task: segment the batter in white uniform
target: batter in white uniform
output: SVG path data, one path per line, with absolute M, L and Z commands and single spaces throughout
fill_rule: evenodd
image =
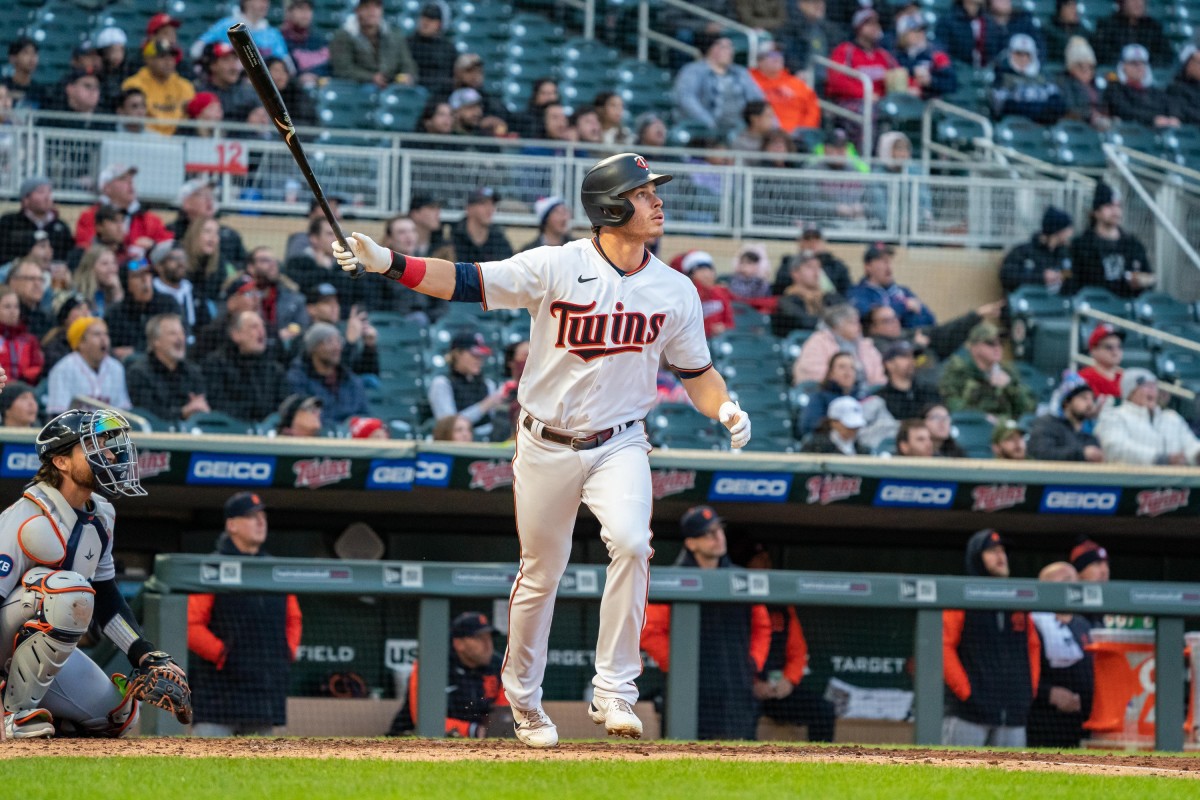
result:
M 516 520 L 520 543 L 520 568 L 510 596 L 508 647 L 502 672 L 503 684 L 515 717 L 517 737 L 534 748 L 557 745 L 557 729 L 542 709 L 542 683 L 556 591 L 570 554 L 573 527 L 581 499 L 598 519 L 610 559 L 601 606 L 591 718 L 611 735 L 640 738 L 643 726 L 633 711 L 641 665 L 639 640 L 645 617 L 651 537 L 652 490 L 643 419 L 656 402 L 656 375 L 661 354 L 682 377 L 689 397 L 700 412 L 728 426 L 735 449 L 750 441 L 749 416 L 730 400 L 723 380 L 710 362 L 699 299 L 692 282 L 648 253 L 645 243 L 662 235 L 664 217 L 657 187 L 672 177 L 653 173 L 643 157 L 626 152 L 598 162 L 584 178 L 581 200 L 596 233 L 595 238 L 530 250 L 503 261 L 469 264 L 407 257 L 382 247 L 363 234 L 352 233 L 348 254 L 335 241 L 333 250 L 344 270 L 359 264 L 428 295 L 451 300 L 481 302 L 486 309 L 527 309 L 532 317 L 529 357 L 517 392 L 521 409 L 514 469 Z
M 118 412 L 69 410 L 50 421 L 38 435 L 35 448 L 42 463 L 33 483 L 0 516 L 0 672 L 7 678 L 2 690 L 4 735 L 13 738 L 50 737 L 56 733 L 90 736 L 121 736 L 136 722 L 139 706 L 123 675 L 108 676 L 76 646 L 92 621 L 128 656 L 133 667 L 170 658 L 142 637 L 136 619 L 117 588 L 112 554 L 115 514 L 111 498 L 146 495 L 140 485 L 136 449 L 129 437 L 129 424 Z

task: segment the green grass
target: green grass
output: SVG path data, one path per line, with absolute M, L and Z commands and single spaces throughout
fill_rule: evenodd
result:
M 169 800 L 254 798 L 258 800 L 309 800 L 365 798 L 441 798 L 488 800 L 546 798 L 580 800 L 742 798 L 856 798 L 885 798 L 889 800 L 948 798 L 1026 800 L 1103 798 L 1110 800 L 1197 798 L 1200 786 L 1196 780 L 1158 777 L 1115 777 L 924 766 L 790 763 L 724 763 L 713 760 L 642 761 L 408 762 L 370 760 L 243 759 L 135 757 L 121 758 L 31 758 L 0 761 L 0 799 L 26 797 L 47 787 L 53 774 L 54 795 L 74 800 L 160 797 Z

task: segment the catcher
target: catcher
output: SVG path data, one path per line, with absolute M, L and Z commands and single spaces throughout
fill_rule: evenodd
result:
M 18 739 L 59 735 L 120 737 L 137 722 L 139 699 L 173 713 L 182 724 L 191 721 L 191 694 L 184 671 L 166 654 L 142 637 L 135 617 L 117 588 L 112 554 L 115 513 L 111 501 L 118 496 L 142 496 L 136 447 L 129 438 L 129 424 L 118 412 L 69 410 L 51 420 L 38 434 L 35 445 L 41 468 L 20 499 L 0 514 L 0 668 L 4 735 Z M 93 623 L 127 655 L 133 668 L 129 676 L 107 675 L 76 645 Z

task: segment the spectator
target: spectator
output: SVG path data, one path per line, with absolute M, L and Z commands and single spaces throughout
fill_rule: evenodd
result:
M 811 60 L 814 55 L 829 58 L 835 46 L 846 38 L 841 26 L 826 19 L 826 0 L 797 0 L 796 5 L 798 13 L 794 14 L 775 40 L 784 43 L 786 68 L 795 73 L 812 67 L 816 78 L 815 85 L 824 84 L 825 74 L 823 68 L 812 65 Z
M 310 326 L 303 336 L 303 354 L 293 362 L 287 373 L 287 382 L 291 391 L 320 397 L 328 421 L 339 423 L 354 415 L 367 414 L 368 406 L 365 391 L 361 378 L 352 372 L 343 362 L 344 338 L 334 325 L 319 322 Z
M 95 317 L 82 317 L 73 322 L 66 335 L 73 352 L 61 360 L 50 370 L 46 412 L 56 415 L 76 405 L 76 398 L 83 398 L 102 406 L 128 410 L 132 405 L 128 395 L 124 366 L 109 354 L 110 347 L 107 326 L 103 320 Z
M 862 315 L 877 305 L 890 305 L 900 318 L 902 327 L 908 329 L 937 324 L 933 313 L 916 295 L 912 290 L 895 282 L 893 263 L 893 252 L 892 246 L 877 242 L 869 246 L 864 255 L 864 276 L 860 282 L 849 290 L 848 298 Z
M 886 374 L 883 369 L 882 357 L 872 341 L 863 335 L 859 315 L 850 304 L 841 304 L 830 307 L 825 314 L 824 321 L 815 333 L 806 340 L 800 354 L 793 367 L 793 384 L 823 379 L 829 360 L 836 352 L 850 353 L 854 357 L 857 380 L 865 386 L 883 385 L 886 381 Z
M 188 597 L 187 645 L 194 655 L 189 672 L 195 717 L 192 734 L 201 737 L 226 737 L 238 735 L 271 735 L 275 726 L 286 724 L 290 665 L 295 662 L 302 635 L 302 615 L 296 595 L 275 593 L 225 592 L 213 594 L 193 594 Z M 255 492 L 239 492 L 224 502 L 225 529 L 217 541 L 214 557 L 270 558 L 264 547 L 268 532 L 268 522 L 264 504 Z M 254 4 L 259 0 L 243 0 L 243 7 Z
M 212 184 L 206 176 L 186 181 L 177 192 L 175 202 L 179 209 L 178 217 L 166 228 L 177 242 L 185 239 L 192 222 L 198 220 L 217 219 L 218 209 Z M 240 264 L 246 260 L 246 252 L 242 237 L 235 229 L 219 224 L 218 231 L 220 258 L 225 261 Z
M 522 410 L 517 398 L 517 389 L 521 380 L 529 356 L 530 344 L 526 338 L 508 343 L 504 350 L 504 362 L 506 382 L 501 388 L 508 392 L 508 406 L 507 413 L 509 434 L 506 439 L 513 438 L 513 434 L 517 429 L 518 419 Z M 660 384 L 656 395 L 660 398 L 660 402 L 664 402 Z M 660 360 L 659 375 L 663 370 L 663 365 Z M 683 402 L 677 396 L 674 401 Z M 497 430 L 500 426 L 497 419 Z
M 289 259 L 304 252 L 310 243 L 307 233 L 307 223 L 304 229 L 289 234 L 285 248 L 285 259 Z M 335 219 L 340 221 L 342 217 L 341 210 L 343 204 L 350 202 L 346 196 L 335 193 L 328 193 L 326 199 Z M 309 203 L 307 221 L 324 218 L 324 210 L 315 197 Z
M 285 274 L 304 292 L 320 283 L 329 283 L 335 286 L 340 297 L 347 298 L 348 302 L 353 302 L 358 294 L 358 282 L 348 273 L 341 270 L 334 261 L 329 243 L 333 240 L 333 232 L 328 220 L 323 217 L 318 217 L 308 221 L 308 245 L 302 253 L 288 258 L 285 268 Z
M 691 279 L 700 298 L 706 337 L 711 338 L 733 328 L 734 322 L 731 295 L 726 287 L 717 284 L 715 268 L 711 254 L 701 250 L 692 250 L 685 255 L 681 261 L 681 271 Z
M 639 147 L 661 147 L 665 145 L 668 131 L 665 123 L 655 112 L 644 112 L 636 118 L 634 128 L 636 135 L 635 145 Z
M 840 397 L 860 398 L 865 393 L 856 370 L 853 355 L 843 352 L 836 352 L 829 358 L 827 370 L 818 390 L 809 394 L 808 404 L 804 407 L 799 426 L 799 434 L 803 436 L 813 432 L 825 420 L 830 405 Z
M 275 431 L 277 436 L 296 437 L 319 437 L 323 428 L 323 401 L 318 397 L 295 392 L 284 399 L 279 408 L 279 419 Z
M 957 442 L 953 437 L 952 418 L 946 406 L 940 403 L 934 403 L 924 409 L 921 416 L 929 433 L 933 448 L 933 456 L 943 458 L 965 458 L 969 455 Z
M 21 302 L 13 286 L 0 285 L 0 368 L 10 381 L 21 381 L 36 385 L 44 372 L 44 357 L 38 338 L 29 332 L 21 319 Z
M 76 270 L 74 281 L 75 288 L 86 300 L 99 316 L 104 316 L 105 312 L 123 299 L 126 294 L 120 276 L 117 257 L 111 249 L 98 244 L 90 247 L 85 251 Z M 97 219 L 107 215 L 113 209 L 101 209 Z M 101 222 L 100 231 L 108 224 Z
M 134 180 L 138 167 L 121 164 L 112 164 L 100 173 L 98 180 L 99 202 L 83 211 L 78 219 L 75 234 L 75 245 L 80 248 L 85 248 L 92 244 L 98 234 L 96 212 L 102 206 L 109 206 L 123 213 L 123 221 L 125 256 L 132 258 L 143 257 L 158 242 L 174 238 L 157 214 L 143 208 L 138 199 Z
M 619 93 L 608 91 L 602 91 L 595 96 L 593 104 L 597 111 L 602 130 L 602 139 L 604 143 L 615 145 L 627 145 L 632 143 L 634 139 L 634 134 L 624 123 L 626 111 L 624 101 Z
M 18 250 L 22 251 L 17 257 L 7 264 L 0 265 L 0 275 L 6 276 L 15 264 L 21 261 L 30 261 L 37 264 L 39 268 L 51 278 L 52 284 L 51 289 L 56 288 L 53 283 L 56 276 L 52 272 L 52 268 L 59 267 L 66 281 L 70 280 L 69 272 L 61 262 L 53 262 L 53 250 L 46 232 L 35 230 L 18 235 Z
M 844 178 L 829 176 L 819 180 L 811 201 L 811 215 L 817 217 L 823 217 L 866 223 L 866 182 L 853 175 L 848 175 Z M 814 156 L 806 165 L 811 169 L 826 172 L 869 173 L 870 168 L 866 161 L 859 158 L 845 130 L 836 127 L 826 133 L 822 144 L 813 149 Z
M 754 100 L 746 103 L 743 108 L 742 117 L 745 127 L 733 138 L 732 149 L 753 152 L 762 151 L 765 138 L 770 132 L 779 129 L 779 123 L 776 117 L 772 106 L 761 100 Z
M 261 298 L 263 318 L 270 333 L 286 345 L 303 329 L 304 310 L 304 298 L 292 280 L 280 274 L 279 262 L 269 247 L 259 246 L 250 251 L 246 266 L 246 274 L 253 279 Z
M 819 128 L 821 124 L 821 113 L 816 94 L 810 86 L 801 79 L 784 68 L 784 55 L 781 50 L 772 47 L 759 54 L 758 64 L 749 72 L 759 87 L 766 101 L 773 110 L 779 128 L 790 134 L 799 128 Z
M 998 329 L 990 322 L 982 322 L 971 329 L 966 341 L 967 353 L 955 355 L 947 363 L 938 387 L 950 411 L 970 410 L 1015 420 L 1035 409 L 1036 401 L 1031 391 L 1021 383 L 1018 375 L 1011 367 L 1002 363 L 1003 350 Z
M 57 324 L 41 338 L 41 346 L 44 356 L 43 373 L 47 375 L 51 368 L 72 351 L 67 339 L 67 332 L 74 321 L 81 317 L 94 315 L 94 308 L 76 291 L 67 291 L 59 294 L 55 299 L 52 307 Z
M 447 102 L 452 115 L 452 124 L 450 133 L 463 136 L 477 136 L 481 135 L 479 128 L 480 123 L 483 117 L 483 98 L 477 90 L 469 87 L 465 87 L 452 92 Z M 435 130 L 433 132 L 442 133 Z
M 135 61 L 141 59 L 146 45 L 156 40 L 164 40 L 168 42 L 177 50 L 176 59 L 176 67 L 183 67 L 183 48 L 179 41 L 178 34 L 183 23 L 169 14 L 160 12 L 151 16 L 146 25 L 144 38 L 137 50 Z
M 1014 36 L 1021 34 L 1029 36 L 1034 42 L 1035 48 L 1033 54 L 1034 58 L 1039 61 L 1045 57 L 1045 48 L 1039 24 L 1027 10 L 1014 8 L 1013 0 L 988 0 L 988 10 L 984 23 L 988 59 L 986 63 L 994 63 L 1006 48 L 1011 48 L 1011 41 Z
M 453 77 L 453 89 L 466 88 L 471 88 L 478 92 L 482 99 L 485 116 L 493 116 L 506 120 L 509 115 L 502 101 L 484 89 L 484 60 L 476 53 L 469 52 L 459 54 L 454 64 Z
M 544 246 L 560 246 L 572 240 L 571 233 L 571 213 L 562 197 L 551 196 L 538 199 L 533 206 L 538 225 L 539 235 L 520 249 L 524 251 Z
M 508 258 L 513 255 L 512 247 L 500 226 L 492 224 L 499 196 L 492 187 L 478 187 L 467 196 L 465 214 L 460 221 L 451 226 L 450 239 L 457 261 L 468 263 L 479 263 Z
M 1072 566 L 1077 572 L 1079 581 L 1092 582 L 1108 582 L 1110 578 L 1110 565 L 1106 548 L 1082 535 L 1077 543 L 1070 552 L 1069 557 Z
M 573 140 L 582 143 L 599 144 L 603 143 L 603 129 L 600 122 L 598 110 L 591 106 L 585 106 L 575 111 L 570 118 L 570 124 L 573 135 Z M 585 154 L 587 151 L 577 151 Z
M 1062 61 L 1066 55 L 1069 41 L 1077 37 L 1087 40 L 1092 32 L 1083 23 L 1079 10 L 1078 0 L 1056 0 L 1056 10 L 1048 24 L 1041 26 L 1045 42 L 1047 64 Z
M 1102 91 L 1102 84 L 1096 74 L 1096 57 L 1088 41 L 1081 36 L 1075 36 L 1068 42 L 1065 53 L 1066 69 L 1056 80 L 1063 97 L 1065 110 L 1064 119 L 1083 121 L 1099 131 L 1107 131 L 1113 122 L 1108 115 L 1108 107 Z
M 739 249 L 734 259 L 733 272 L 728 281 L 728 287 L 734 301 L 747 304 L 764 313 L 769 313 L 775 308 L 776 300 L 771 297 L 771 286 L 765 276 L 768 265 L 768 256 L 764 245 L 755 243 L 744 243 Z
M 432 100 L 427 103 L 418 122 L 417 131 L 434 135 L 445 136 L 452 135 L 455 131 L 455 115 L 447 100 Z M 432 150 L 446 150 L 455 149 L 449 143 L 435 142 L 430 142 L 425 145 Z
M 1146 14 L 1147 6 L 1146 0 L 1118 0 L 1117 8 L 1111 16 L 1099 20 L 1091 40 L 1095 48 L 1097 57 L 1101 63 L 1112 64 L 1124 59 L 1123 51 L 1130 44 L 1141 45 L 1149 54 L 1149 60 L 1156 66 L 1168 66 L 1174 58 L 1173 51 L 1160 23 Z
M 345 342 L 342 361 L 356 375 L 378 374 L 380 370 L 377 346 L 378 332 L 370 323 L 367 312 L 354 305 L 349 308 L 344 325 L 339 328 Z M 337 327 L 341 325 L 342 312 L 336 287 L 328 282 L 311 285 L 306 291 L 306 311 L 310 324 L 325 323 Z M 301 347 L 294 347 L 289 361 L 300 354 Z
M 1028 447 L 1029 458 L 1054 461 L 1070 461 L 1100 463 L 1105 460 L 1099 440 L 1087 430 L 1098 411 L 1095 392 L 1089 384 L 1077 378 L 1073 382 L 1065 383 L 1059 393 L 1061 414 L 1047 413 L 1036 418 L 1030 432 Z
M 819 276 L 824 292 L 833 291 L 842 296 L 847 296 L 851 288 L 851 276 L 846 264 L 829 251 L 827 243 L 820 228 L 815 226 L 805 226 L 798 237 L 797 247 L 798 253 L 786 256 L 781 260 L 772 289 L 773 294 L 783 294 L 787 286 L 791 284 L 791 262 L 806 251 L 816 254 L 820 262 L 824 276 Z
M 262 420 L 277 409 L 287 392 L 283 369 L 277 361 L 267 353 L 267 340 L 266 327 L 259 312 L 252 310 L 242 310 L 228 317 L 227 341 L 224 346 L 209 353 L 203 363 L 207 396 L 212 409 L 246 421 Z
M 280 28 L 288 53 L 294 63 L 299 83 L 306 86 L 315 84 L 316 79 L 320 77 L 328 77 L 330 73 L 330 51 L 326 35 L 313 28 L 313 7 L 312 0 L 286 0 L 284 21 Z M 289 101 L 288 104 L 289 112 L 295 121 L 296 117 Z M 283 60 L 282 55 L 270 57 L 269 61 L 279 58 Z
M 1002 420 L 993 427 L 991 450 L 994 458 L 1004 460 L 1024 460 L 1028 459 L 1027 448 L 1028 432 L 1015 420 Z
M 1138 367 L 1125 370 L 1121 378 L 1121 387 L 1124 400 L 1119 407 L 1106 407 L 1100 415 L 1095 433 L 1103 448 L 1105 461 L 1124 464 L 1147 465 L 1159 464 L 1180 465 L 1195 465 L 1200 457 L 1200 442 L 1182 417 L 1172 409 L 1159 407 L 1157 378 L 1149 371 Z
M 1043 214 L 1040 232 L 1033 235 L 1031 240 L 1012 249 L 1005 257 L 1000 270 L 1000 283 L 1006 292 L 1012 292 L 1022 285 L 1043 286 L 1052 293 L 1057 293 L 1061 290 L 1065 275 L 1071 275 L 1071 264 L 1068 246 L 1074 235 L 1073 221 L 1068 213 L 1054 206 L 1048 206 Z
M 1089 651 L 1091 625 L 1085 616 L 1067 613 L 1033 612 L 1029 615 L 1040 638 L 1040 677 L 1027 722 L 1027 745 L 1031 747 L 1077 748 L 1087 736 L 1083 726 L 1091 714 L 1095 680 L 1093 659 Z M 1076 583 L 1081 579 L 1072 564 L 1054 561 L 1039 572 L 1038 581 Z
M 452 69 L 457 56 L 454 44 L 445 36 L 442 6 L 435 2 L 427 2 L 421 8 L 416 20 L 416 28 L 406 41 L 417 70 L 420 84 L 428 90 L 430 97 L 441 98 L 448 96 L 453 87 Z
M 505 386 L 498 387 L 493 380 L 482 375 L 484 360 L 493 354 L 481 333 L 462 330 L 453 337 L 446 359 L 449 374 L 435 376 L 429 384 L 428 399 L 435 419 L 458 414 L 467 418 L 473 425 L 476 438 L 487 442 L 494 429 L 493 409 L 501 408 L 510 392 Z
M 890 71 L 903 68 L 892 54 L 880 46 L 883 35 L 878 13 L 874 9 L 867 7 L 856 12 L 852 20 L 853 38 L 838 45 L 829 57 L 832 61 L 866 73 L 873 83 L 874 98 L 878 101 L 887 94 L 887 76 Z M 864 96 L 864 86 L 856 79 L 838 72 L 830 71 L 826 86 L 826 96 L 831 101 L 855 111 L 862 111 Z
M 95 115 L 104 111 L 100 108 L 101 90 L 99 77 L 94 71 L 74 69 L 69 72 L 57 91 L 61 91 L 61 95 L 50 100 L 50 109 L 68 112 L 72 115 L 67 118 L 44 120 L 41 124 L 47 127 L 59 127 L 79 130 L 110 131 L 114 129 L 113 124 L 95 119 Z
M 39 406 L 34 387 L 21 381 L 10 379 L 0 391 L 0 426 L 8 428 L 34 428 L 39 426 Z
M 703 54 L 706 49 L 704 45 L 723 30 L 723 25 L 716 21 L 694 15 L 689 10 L 677 9 L 664 9 L 664 13 L 660 15 L 659 26 L 681 42 L 695 46 Z M 736 15 L 732 0 L 699 0 L 694 4 L 704 10 L 728 19 L 733 19 Z M 673 68 L 681 65 L 672 63 Z
M 66 259 L 73 245 L 73 238 L 69 226 L 61 219 L 55 206 L 51 181 L 44 177 L 30 177 L 21 182 L 18 193 L 20 202 L 20 209 L 0 216 L 0 263 L 6 263 L 26 254 L 20 251 L 24 243 L 35 230 L 47 233 L 53 251 L 53 259 L 62 261 Z
M 36 262 L 24 258 L 10 269 L 6 283 L 15 290 L 20 304 L 20 321 L 35 338 L 44 335 L 52 325 L 51 318 L 44 308 L 46 279 L 46 274 Z
M 331 74 L 336 78 L 372 84 L 381 90 L 393 83 L 411 84 L 418 79 L 418 67 L 411 54 L 402 31 L 393 27 L 384 19 L 382 0 L 358 0 L 354 14 L 347 17 L 345 22 L 332 38 L 330 45 Z
M 206 46 L 212 42 L 227 42 L 227 30 L 238 22 L 244 24 L 249 31 L 252 39 L 264 57 L 278 56 L 283 57 L 288 56 L 288 49 L 282 33 L 270 24 L 267 18 L 269 13 L 270 0 L 239 0 L 238 9 L 230 15 L 216 21 L 206 30 L 191 47 L 191 58 L 198 59 Z
M 785 6 L 785 0 L 734 0 L 734 7 L 739 21 L 744 25 L 759 31 L 764 31 L 775 34 L 782 28 L 787 18 L 787 12 Z
M 897 41 L 895 52 L 898 63 L 908 71 L 911 93 L 925 100 L 938 98 L 952 94 L 958 89 L 958 81 L 949 56 L 941 49 L 935 47 L 929 43 L 927 33 L 928 24 L 921 10 L 898 17 L 896 21 Z
M 890 415 L 897 420 L 912 418 L 923 416 L 926 409 L 932 405 L 940 404 L 941 398 L 936 388 L 915 382 L 916 366 L 915 352 L 912 343 L 900 339 L 888 345 L 882 352 L 883 364 L 887 377 L 886 384 L 874 394 L 883 400 Z
M 877 163 L 873 172 L 880 174 L 902 174 L 918 177 L 917 208 L 912 213 L 916 214 L 921 225 L 927 227 L 932 225 L 934 219 L 932 193 L 927 182 L 918 179 L 925 174 L 922 166 L 913 159 L 913 148 L 911 140 L 901 131 L 889 131 L 879 137 L 876 153 Z M 890 183 L 876 182 L 869 185 L 866 196 L 870 217 L 886 228 L 890 223 L 890 208 L 895 189 Z
M 145 125 L 137 120 L 144 120 L 148 115 L 145 92 L 136 88 L 128 89 L 120 89 L 114 104 L 114 113 L 126 119 L 117 123 L 117 132 L 123 134 L 140 134 L 145 132 Z
M 1012 37 L 1004 54 L 998 61 L 992 86 L 990 100 L 993 119 L 999 119 L 1010 116 L 1023 116 L 1044 125 L 1054 124 L 1065 113 L 1065 102 L 1059 87 L 1041 74 L 1041 67 L 1034 38 L 1028 34 L 1020 33 Z
M 160 314 L 181 312 L 178 303 L 171 297 L 154 289 L 153 285 L 154 273 L 147 259 L 138 259 L 120 267 L 120 275 L 125 294 L 122 300 L 107 309 L 104 316 L 110 332 L 113 355 L 123 361 L 135 352 L 146 351 L 146 325 L 149 319 Z
M 939 15 L 936 33 L 936 40 L 944 45 L 952 59 L 957 62 L 978 67 L 988 64 L 994 53 L 988 53 L 986 47 L 986 24 L 983 10 L 984 0 L 956 0 L 948 13 Z
M 181 317 L 175 313 L 165 313 L 151 317 L 146 323 L 145 333 L 147 352 L 136 356 L 128 365 L 126 377 L 130 399 L 134 406 L 145 410 L 166 421 L 186 420 L 194 414 L 211 412 L 206 396 L 206 388 L 202 372 L 196 364 L 186 359 L 186 337 Z
M 748 101 L 763 100 L 763 93 L 745 68 L 733 62 L 733 44 L 726 35 L 701 34 L 697 36 L 696 44 L 701 52 L 701 57 L 685 66 L 678 72 L 675 83 L 676 113 L 680 121 L 696 123 L 708 127 L 722 137 L 741 127 L 743 109 Z
M 8 67 L 4 76 L 0 81 L 8 90 L 15 108 L 38 109 L 45 100 L 46 88 L 35 80 L 35 75 L 39 62 L 39 47 L 33 39 L 20 34 L 7 45 Z
M 1195 45 L 1187 45 L 1181 49 L 1179 57 L 1180 66 L 1168 90 L 1169 95 L 1175 102 L 1174 116 L 1180 119 L 1184 125 L 1200 125 L 1200 52 Z
M 1180 126 L 1181 122 L 1174 112 L 1175 101 L 1163 90 L 1154 85 L 1154 77 L 1149 65 L 1149 55 L 1146 48 L 1139 44 L 1128 44 L 1121 50 L 1121 60 L 1117 68 L 1117 82 L 1110 81 L 1104 93 L 1104 101 L 1110 116 L 1125 121 L 1157 128 L 1175 128 Z
M 852 396 L 843 396 L 832 401 L 828 406 L 822 418 L 801 446 L 801 453 L 813 453 L 843 455 L 869 455 L 871 451 L 858 441 L 858 433 L 866 424 L 862 404 Z
M 1150 265 L 1145 248 L 1137 236 L 1122 229 L 1123 211 L 1120 195 L 1107 183 L 1098 183 L 1093 197 L 1091 226 L 1073 241 L 1071 246 L 1072 278 L 1064 292 L 1070 294 L 1085 286 L 1102 286 L 1120 297 L 1133 297 L 1156 284 L 1157 278 Z
M 135 88 L 143 92 L 146 99 L 148 117 L 168 121 L 164 123 L 148 125 L 149 130 L 168 136 L 175 132 L 176 126 L 169 121 L 182 119 L 185 114 L 185 106 L 194 96 L 196 92 L 192 82 L 180 76 L 176 70 L 181 54 L 177 46 L 166 39 L 161 38 L 148 42 L 141 51 L 146 64 L 136 73 L 124 81 L 121 88 L 125 90 Z
M 217 133 L 215 125 L 224 119 L 225 113 L 220 100 L 216 94 L 208 91 L 200 91 L 185 105 L 185 112 L 188 119 L 199 124 L 188 131 L 190 135 L 205 137 L 215 137 Z
M 944 610 L 943 615 L 943 655 L 947 700 L 942 739 L 944 745 L 979 747 L 983 746 L 1024 747 L 1026 743 L 1026 724 L 1031 703 L 1038 690 L 1041 652 L 1040 642 L 1027 612 L 1006 613 L 989 610 Z M 969 576 L 1008 578 L 1009 570 L 1005 541 L 995 530 L 985 529 L 975 533 L 968 542 L 966 553 L 966 571 Z
M 388 429 L 380 418 L 360 416 L 350 418 L 348 422 L 350 438 L 357 439 L 386 440 L 390 439 Z
M 1111 398 L 1121 400 L 1121 366 L 1125 332 L 1107 323 L 1100 323 L 1092 331 L 1088 340 L 1088 352 L 1094 363 L 1080 370 L 1079 375 L 1091 388 L 1098 399 Z
M 924 418 L 910 418 L 901 421 L 896 436 L 896 452 L 897 456 L 931 458 L 935 457 L 934 443 Z
M 532 89 L 526 108 L 512 117 L 513 129 L 521 138 L 529 138 L 538 139 L 545 138 L 545 133 L 543 129 L 544 109 L 550 104 L 561 104 L 561 99 L 556 80 L 549 77 L 543 77 L 533 80 Z
M 405 290 L 390 281 L 374 281 L 358 287 L 360 301 L 370 311 L 380 311 L 400 313 L 414 323 L 428 325 L 446 312 L 449 301 Z M 414 253 L 421 249 L 418 238 L 421 232 L 413 216 L 394 216 L 386 222 L 381 244 L 397 252 Z M 441 210 L 434 206 L 433 213 L 438 214 Z M 421 210 L 418 216 L 429 213 Z M 424 252 L 428 254 L 427 245 Z
M 699 696 L 706 700 L 698 705 L 697 739 L 754 739 L 757 713 L 754 691 L 755 676 L 760 673 L 770 646 L 771 626 L 766 607 L 759 605 L 720 603 L 703 603 L 700 610 L 699 673 Z M 675 562 L 675 566 L 705 569 L 726 569 L 734 567 L 727 554 L 727 545 L 723 521 L 710 506 L 696 506 L 686 511 L 680 522 L 683 548 Z M 647 607 L 641 645 L 665 674 L 670 668 L 670 605 L 651 603 Z
M 449 659 L 445 736 L 460 738 L 482 738 L 496 735 L 505 729 L 494 717 L 509 706 L 500 682 L 502 659 L 495 651 L 493 639 L 494 629 L 484 614 L 469 610 L 455 617 L 450 629 L 451 647 Z M 406 697 L 392 723 L 387 735 L 394 736 L 414 733 L 418 707 L 418 665 L 415 661 Z
M 430 196 L 415 195 L 410 198 L 408 217 L 414 223 L 416 235 L 416 243 L 411 251 L 400 252 L 410 252 L 419 257 L 433 256 L 452 261 L 457 260 L 452 247 L 443 235 L 443 224 L 441 218 L 442 201 Z
M 191 220 L 182 236 L 181 241 L 187 260 L 187 272 L 192 278 L 196 294 L 201 299 L 214 302 L 221 297 L 223 287 L 238 272 L 233 262 L 226 258 L 221 249 L 221 226 L 215 218 Z
M 202 74 L 194 86 L 198 94 L 209 93 L 216 97 L 226 116 L 232 119 L 244 119 L 252 107 L 260 104 L 257 94 L 244 75 L 241 63 L 232 45 L 225 39 L 204 45 L 198 64 Z M 291 117 L 291 106 L 287 106 Z M 193 116 L 189 106 L 189 116 Z
M 471 421 L 461 414 L 452 414 L 437 419 L 432 432 L 433 441 L 471 442 L 475 441 L 474 430 Z

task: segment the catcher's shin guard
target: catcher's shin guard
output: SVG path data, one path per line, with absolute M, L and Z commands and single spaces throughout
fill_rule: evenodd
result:
M 123 738 L 134 728 L 140 716 L 139 710 L 140 705 L 133 695 L 131 684 L 124 674 L 116 673 L 111 676 L 111 682 L 115 689 L 112 693 L 114 699 L 119 698 L 117 704 L 103 715 L 90 719 L 81 719 L 69 720 L 61 718 L 54 720 L 58 735 L 69 737 L 92 737 Z
M 25 733 L 34 736 L 53 735 L 49 712 L 38 708 L 42 699 L 87 629 L 92 617 L 94 601 L 94 591 L 87 579 L 77 573 L 37 567 L 29 571 L 22 580 L 24 595 L 21 602 L 29 610 L 29 619 L 16 633 L 3 699 L 6 729 L 12 727 L 11 735 L 20 739 L 22 726 L 31 732 L 36 718 L 44 716 L 45 725 L 36 725 L 37 731 L 49 727 L 49 732 Z

